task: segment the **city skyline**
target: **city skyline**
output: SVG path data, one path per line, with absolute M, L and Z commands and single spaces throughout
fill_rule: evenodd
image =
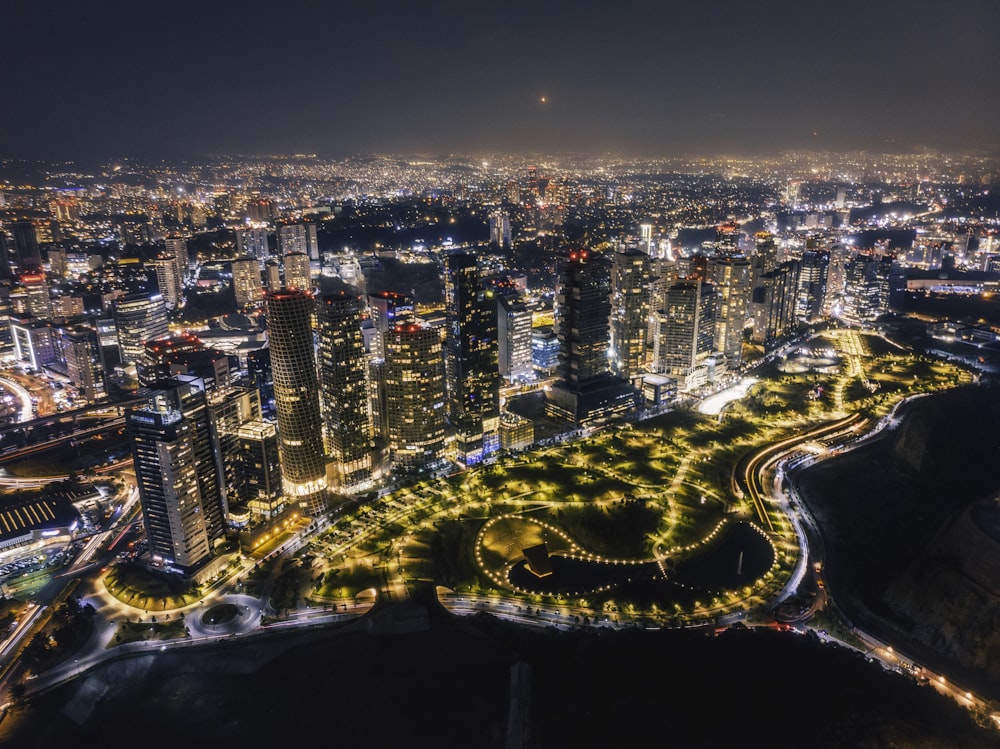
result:
M 137 6 L 113 1 L 98 9 L 60 2 L 38 6 L 23 4 L 4 10 L 11 33 L 7 51 L 10 76 L 26 93 L 25 102 L 0 124 L 0 157 L 71 159 L 196 157 L 210 153 L 313 153 L 332 156 L 373 152 L 581 152 L 660 156 L 714 153 L 758 154 L 787 149 L 870 150 L 997 149 L 993 124 L 1000 115 L 1000 104 L 990 93 L 1000 88 L 1000 50 L 988 36 L 1000 18 L 1000 6 L 984 0 L 963 0 L 943 10 L 933 2 L 839 3 L 835 9 L 780 0 L 751 4 L 720 0 L 697 4 L 615 3 L 484 4 L 383 2 L 332 6 L 297 0 L 275 12 L 265 4 L 176 4 L 153 21 Z

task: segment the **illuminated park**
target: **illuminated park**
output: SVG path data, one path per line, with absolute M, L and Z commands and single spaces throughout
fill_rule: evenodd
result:
M 654 418 L 586 435 L 577 441 L 551 445 L 451 476 L 422 482 L 398 490 L 339 522 L 303 552 L 311 565 L 303 593 L 313 604 L 343 603 L 382 589 L 403 596 L 423 585 L 436 585 L 448 597 L 568 606 L 578 610 L 676 625 L 765 611 L 787 587 L 800 560 L 800 544 L 786 508 L 778 504 L 763 483 L 773 480 L 774 458 L 750 468 L 755 456 L 787 455 L 795 450 L 823 458 L 871 432 L 905 396 L 970 383 L 971 375 L 953 364 L 911 354 L 878 335 L 834 328 L 814 336 L 785 359 L 760 364 L 746 396 L 712 415 L 681 408 Z

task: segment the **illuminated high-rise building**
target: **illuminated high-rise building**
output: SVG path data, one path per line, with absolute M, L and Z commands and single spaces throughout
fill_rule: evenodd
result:
M 144 353 L 144 344 L 151 339 L 166 337 L 169 333 L 167 310 L 161 293 L 149 294 L 140 293 L 127 295 L 113 302 L 113 314 L 122 363 L 126 365 L 139 363 Z
M 385 335 L 385 355 L 383 381 L 389 456 L 394 469 L 405 473 L 419 470 L 445 458 L 445 409 L 446 399 L 442 335 L 438 328 L 411 321 L 395 324 Z
M 712 286 L 695 279 L 676 282 L 667 291 L 664 308 L 660 312 L 660 326 L 654 345 L 654 359 L 657 372 L 673 376 L 684 382 L 696 367 L 714 351 L 715 319 L 715 292 Z
M 399 322 L 410 318 L 414 312 L 414 301 L 412 297 L 406 294 L 392 291 L 380 291 L 367 294 L 367 302 L 369 314 L 374 326 L 375 336 L 371 346 L 371 353 L 374 358 L 381 359 L 385 357 L 384 339 L 387 332 Z
M 714 340 L 716 348 L 724 353 L 730 366 L 736 368 L 742 360 L 743 332 L 748 319 L 751 289 L 752 275 L 750 262 L 744 257 L 737 255 L 712 258 L 709 267 L 709 280 L 715 291 L 716 299 Z
M 279 442 L 279 450 L 284 490 L 289 501 L 298 502 L 309 515 L 320 515 L 327 510 L 327 482 L 324 456 L 318 382 L 312 326 L 313 296 L 303 289 L 282 289 L 265 297 L 271 365 Z
M 755 283 L 751 298 L 751 307 L 753 319 L 752 342 L 763 345 L 766 352 L 771 351 L 796 330 L 795 305 L 796 293 L 798 286 L 798 261 L 790 260 L 780 264 L 772 271 L 764 274 Z
M 309 291 L 313 289 L 310 267 L 310 261 L 308 255 L 300 252 L 292 252 L 284 256 L 283 261 L 284 278 L 283 283 L 285 288 L 298 289 Z
M 39 267 L 33 271 L 23 272 L 18 280 L 27 293 L 28 312 L 35 320 L 51 320 L 53 316 L 53 310 L 49 285 L 44 271 Z
M 306 223 L 302 224 L 283 224 L 278 227 L 278 245 L 280 252 L 284 255 L 295 253 L 303 253 L 311 260 L 319 260 L 319 256 L 317 236 L 317 225 L 313 223 Z
M 546 412 L 550 417 L 563 422 L 585 425 L 604 419 L 623 416 L 639 407 L 641 397 L 636 389 L 611 373 L 609 363 L 611 293 L 611 264 L 604 256 L 577 249 L 560 261 L 557 277 L 555 315 L 556 334 L 559 341 L 559 373 L 561 380 L 546 391 Z
M 805 321 L 812 321 L 821 317 L 824 309 L 827 292 L 827 284 L 830 261 L 830 254 L 824 250 L 809 249 L 799 257 L 799 268 L 796 307 L 797 317 Z
M 216 546 L 225 539 L 227 506 L 222 487 L 222 470 L 215 427 L 201 381 L 197 378 L 180 376 L 159 382 L 141 393 L 146 396 L 146 405 L 126 411 L 126 427 L 131 446 L 147 537 L 153 563 L 170 570 L 190 574 L 204 565 L 212 556 Z
M 263 227 L 249 227 L 236 229 L 237 249 L 239 256 L 252 257 L 261 265 L 270 258 L 269 242 L 267 229 Z
M 175 235 L 171 235 L 164 239 L 165 246 L 164 255 L 172 255 L 174 259 L 177 270 L 177 275 L 182 286 L 187 275 L 189 267 L 189 256 L 186 237 Z
M 353 490 L 366 484 L 372 476 L 373 458 L 372 422 L 369 397 L 368 366 L 361 326 L 363 305 L 359 298 L 344 291 L 323 294 L 317 308 L 321 404 L 329 455 L 333 461 L 339 489 Z
M 774 270 L 777 265 L 777 246 L 774 236 L 769 232 L 764 231 L 755 233 L 755 247 L 753 256 L 754 278 L 754 284 L 757 285 L 756 279 L 764 274 L 769 273 Z
M 645 370 L 647 354 L 646 347 L 650 302 L 651 262 L 647 253 L 637 250 L 626 250 L 614 254 L 611 279 L 611 349 L 613 370 L 623 379 L 629 380 Z
M 263 298 L 260 267 L 256 259 L 249 257 L 234 259 L 231 263 L 233 292 L 235 297 L 237 308 L 242 309 L 255 305 L 261 302 Z
M 158 288 L 168 308 L 173 310 L 180 304 L 182 297 L 183 278 L 178 271 L 178 265 L 176 257 L 170 254 L 163 253 L 150 263 L 155 272 Z
M 89 405 L 104 399 L 107 394 L 105 374 L 98 336 L 95 330 L 84 326 L 68 326 L 60 330 L 62 351 L 66 365 L 68 379 Z
M 282 289 L 281 270 L 280 263 L 273 259 L 268 259 L 264 264 L 264 286 L 267 291 L 274 292 Z
M 610 318 L 611 306 L 611 280 L 610 265 L 604 256 L 592 254 L 586 250 L 573 251 L 562 261 L 557 280 L 556 297 L 555 330 L 560 342 L 560 373 L 564 382 L 574 388 L 578 388 L 609 373 Z
M 498 300 L 497 312 L 498 332 L 498 366 L 501 376 L 510 382 L 530 380 L 534 378 L 534 369 L 532 363 L 532 312 L 523 301 L 502 295 Z
M 489 223 L 490 233 L 490 241 L 498 247 L 502 249 L 508 249 L 511 245 L 511 231 L 510 216 L 506 211 L 498 210 L 490 215 Z
M 496 297 L 492 290 L 484 288 L 475 256 L 462 252 L 449 255 L 445 260 L 446 365 L 448 402 L 448 417 L 454 431 L 457 459 L 465 465 L 475 464 L 499 449 L 499 384 Z
M 279 513 L 284 503 L 284 496 L 282 490 L 277 431 L 274 423 L 258 420 L 250 420 L 241 425 L 237 432 L 237 451 L 241 462 L 242 470 L 239 490 L 242 501 L 246 503 L 253 517 L 259 519 L 270 519 Z

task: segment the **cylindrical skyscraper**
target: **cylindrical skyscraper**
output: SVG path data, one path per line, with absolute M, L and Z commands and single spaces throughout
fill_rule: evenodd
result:
M 289 501 L 298 501 L 306 512 L 315 516 L 327 510 L 327 482 L 324 456 L 318 382 L 312 328 L 313 296 L 307 291 L 283 288 L 266 296 L 266 309 L 279 443 L 279 454 L 284 492 Z

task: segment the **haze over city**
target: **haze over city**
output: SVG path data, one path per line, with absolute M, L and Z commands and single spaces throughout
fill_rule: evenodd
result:
M 15 3 L 4 9 L 6 72 L 20 95 L 0 124 L 0 155 L 82 160 L 117 157 L 197 157 L 212 153 L 304 153 L 512 151 L 538 153 L 592 152 L 658 156 L 704 153 L 758 154 L 793 149 L 845 150 L 996 149 L 999 112 L 1000 50 L 992 36 L 1000 11 L 992 0 L 843 2 L 832 5 L 787 0 L 682 2 L 468 2 L 380 0 L 361 3 L 283 2 L 179 2 L 152 12 L 143 5 L 115 0 L 101 3 Z

